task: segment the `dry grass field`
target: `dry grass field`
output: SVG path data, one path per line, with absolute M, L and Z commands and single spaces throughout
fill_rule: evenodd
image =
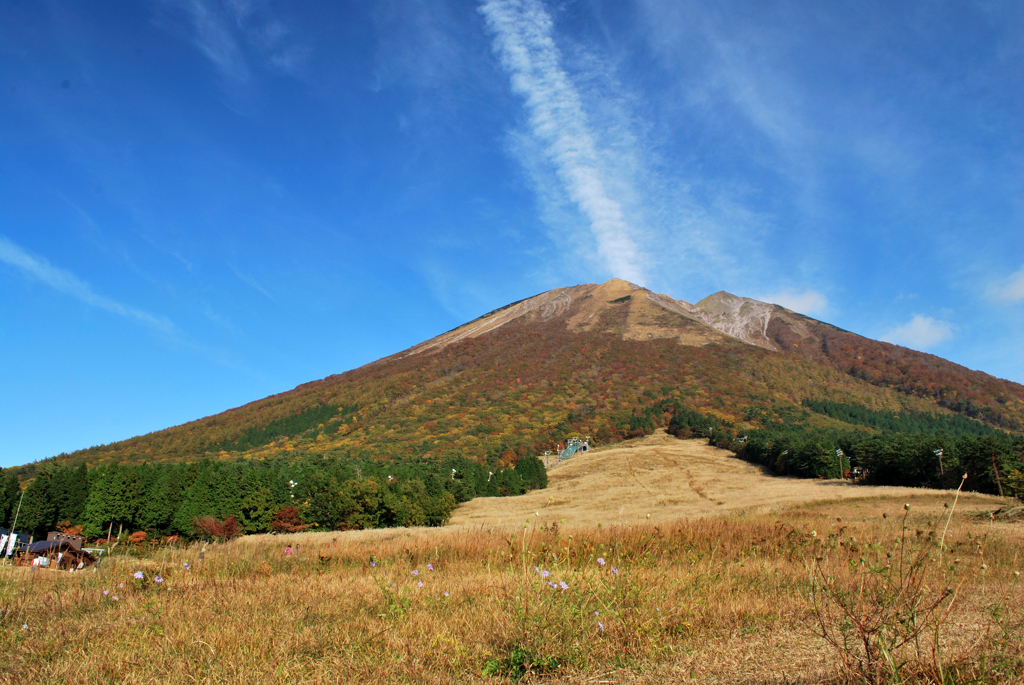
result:
M 7 656 L 0 670 L 2 682 L 165 683 L 497 683 L 514 681 L 575 683 L 1024 682 L 1024 594 L 1019 583 L 1024 528 L 988 518 L 998 499 L 964 495 L 954 505 L 954 492 L 879 489 L 772 478 L 720 451 L 661 435 L 626 446 L 593 452 L 551 469 L 551 488 L 512 500 L 476 500 L 461 507 L 450 527 L 245 537 L 225 544 L 153 549 L 107 559 L 93 570 L 69 574 L 19 568 L 0 568 L 0 647 Z M 297 555 L 284 556 L 288 544 L 297 546 Z
M 704 439 L 679 440 L 660 430 L 652 436 L 584 453 L 549 469 L 549 488 L 513 498 L 480 498 L 462 505 L 452 517 L 451 525 L 477 524 L 492 525 L 521 524 L 527 517 L 572 524 L 581 523 L 626 524 L 647 521 L 666 522 L 695 517 L 747 514 L 767 514 L 794 505 L 875 497 L 917 498 L 929 501 L 935 496 L 946 497 L 946 492 L 918 489 L 858 486 L 844 481 L 820 481 L 790 478 L 767 477 L 761 468 L 733 457 L 732 453 L 707 445 Z M 995 509 L 1000 505 L 998 498 L 976 495 L 961 499 L 959 507 Z

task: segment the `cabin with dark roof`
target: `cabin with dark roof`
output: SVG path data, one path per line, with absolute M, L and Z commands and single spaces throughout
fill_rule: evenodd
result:
M 17 565 L 47 568 L 55 570 L 79 570 L 94 564 L 97 559 L 89 551 L 74 547 L 73 543 L 57 540 L 49 540 L 32 543 L 19 549 Z

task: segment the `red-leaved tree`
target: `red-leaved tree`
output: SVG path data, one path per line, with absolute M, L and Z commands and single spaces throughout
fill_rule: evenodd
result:
M 240 536 L 242 531 L 237 521 L 234 517 L 228 517 L 220 521 L 210 515 L 206 517 L 198 518 L 193 521 L 193 527 L 197 534 L 214 538 L 220 540 L 227 540 Z
M 288 533 L 299 532 L 306 529 L 309 525 L 303 524 L 298 507 L 287 505 L 275 513 L 270 526 L 275 533 Z

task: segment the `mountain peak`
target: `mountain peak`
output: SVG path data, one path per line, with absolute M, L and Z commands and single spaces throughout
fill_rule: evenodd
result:
M 696 306 L 701 310 L 701 317 L 706 323 L 730 336 L 751 344 L 775 350 L 776 348 L 768 337 L 768 327 L 777 306 L 749 298 L 737 296 L 725 291 L 719 291 L 698 302 Z
M 598 288 L 612 292 L 630 292 L 643 288 L 640 286 L 618 278 L 612 278 L 599 285 Z

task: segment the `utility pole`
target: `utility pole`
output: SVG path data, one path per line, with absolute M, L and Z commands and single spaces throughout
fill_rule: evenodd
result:
M 940 448 L 932 451 L 938 458 L 939 463 L 940 467 L 940 475 L 944 477 L 944 469 L 942 459 L 944 450 Z
M 10 537 L 10 541 L 7 548 L 5 556 L 10 556 L 14 549 L 17 540 L 16 529 L 17 520 L 20 513 L 20 509 L 23 501 L 25 491 L 23 489 L 19 501 L 19 503 L 11 530 Z

